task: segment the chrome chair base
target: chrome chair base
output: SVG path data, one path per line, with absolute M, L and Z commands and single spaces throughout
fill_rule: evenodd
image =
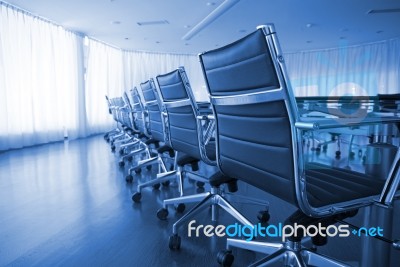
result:
M 187 203 L 198 202 L 198 204 L 185 214 L 177 221 L 173 225 L 172 235 L 170 236 L 169 243 L 169 248 L 175 250 L 180 248 L 180 237 L 178 234 L 178 230 L 182 225 L 187 223 L 188 221 L 192 219 L 198 214 L 206 209 L 211 205 L 212 211 L 211 209 L 212 215 L 211 217 L 212 221 L 216 221 L 218 216 L 218 208 L 221 208 L 227 212 L 243 225 L 254 225 L 249 221 L 234 207 L 222 196 L 219 193 L 219 188 L 212 187 L 211 192 L 209 192 L 188 196 L 179 197 L 177 198 L 164 200 L 164 208 L 158 211 L 157 215 L 159 219 L 166 219 L 168 214 L 167 205 Z M 159 215 L 165 215 L 163 218 Z
M 220 255 L 218 260 L 223 262 L 224 258 L 233 257 L 231 254 L 231 248 L 235 247 L 253 251 L 267 254 L 269 255 L 248 266 L 254 267 L 269 266 L 295 266 L 302 267 L 309 266 L 344 267 L 349 267 L 350 265 L 319 254 L 309 249 L 302 247 L 301 242 L 286 241 L 285 243 L 273 243 L 257 241 L 250 241 L 227 238 L 227 249 L 222 257 Z M 231 258 L 231 263 L 233 262 L 233 258 Z
M 179 189 L 182 195 L 183 190 L 182 179 L 180 173 L 181 169 L 175 170 L 175 163 L 174 166 L 174 170 L 168 171 L 164 162 L 160 154 L 158 156 L 139 161 L 137 166 L 133 167 L 129 170 L 129 174 L 133 169 L 136 173 L 144 167 L 148 167 L 153 165 L 158 164 L 159 172 L 156 176 L 156 178 L 146 182 L 142 183 L 137 186 L 137 192 L 133 194 L 132 199 L 135 203 L 140 202 L 141 198 L 141 192 L 143 188 L 152 186 L 153 188 L 158 189 L 160 186 L 162 184 L 167 186 L 171 180 L 178 180 Z M 150 155 L 148 152 L 148 156 Z M 127 175 L 131 177 L 131 175 Z M 128 177 L 127 180 L 128 182 Z

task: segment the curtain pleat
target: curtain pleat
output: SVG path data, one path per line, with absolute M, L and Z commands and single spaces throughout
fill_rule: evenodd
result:
M 0 150 L 15 148 L 62 140 L 66 137 L 75 138 L 86 134 L 80 128 L 83 110 L 79 105 L 79 92 L 83 91 L 82 59 L 80 53 L 82 42 L 81 37 L 60 27 L 23 13 L 7 6 L 0 5 L 0 125 Z
M 384 94 L 390 94 L 399 93 L 400 75 L 400 38 L 399 38 L 379 42 L 354 46 L 348 46 L 344 43 L 339 46 L 339 48 L 285 54 L 285 59 L 292 86 L 296 96 L 314 96 L 318 95 L 327 96 L 358 95 L 372 96 L 379 93 Z

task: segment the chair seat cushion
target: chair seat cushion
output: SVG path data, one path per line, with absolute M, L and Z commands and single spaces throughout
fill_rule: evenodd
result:
M 326 205 L 370 196 L 379 194 L 382 191 L 385 181 L 360 173 L 349 170 L 332 167 L 317 163 L 306 164 L 306 169 L 305 173 L 306 175 L 308 199 L 311 205 L 315 207 L 318 207 Z
M 177 155 L 177 165 L 179 166 L 183 166 L 187 164 L 191 164 L 199 161 L 199 159 L 193 157 L 188 155 L 189 154 L 182 153 L 184 152 L 179 152 Z
M 167 145 L 164 145 L 160 147 L 157 150 L 157 152 L 160 154 L 164 154 L 162 153 L 168 152 L 170 157 L 172 157 L 170 158 L 174 157 L 175 153 L 173 149 Z
M 232 192 L 236 192 L 237 190 L 237 183 L 236 185 L 237 180 L 233 178 L 224 175 L 220 172 L 218 171 L 212 175 L 209 179 L 210 186 L 217 187 L 225 183 L 229 185 L 229 191 Z

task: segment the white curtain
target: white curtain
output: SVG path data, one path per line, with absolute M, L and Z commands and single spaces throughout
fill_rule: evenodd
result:
M 122 96 L 123 92 L 125 88 L 124 83 L 123 58 L 122 51 L 102 43 L 95 40 L 89 39 L 87 50 L 86 87 L 85 97 L 86 103 L 87 129 L 89 134 L 100 133 L 111 129 L 112 125 L 112 119 L 108 112 L 107 104 L 105 96 L 113 97 Z
M 81 94 L 83 90 L 82 61 L 82 38 L 60 27 L 31 16 L 0 3 L 0 150 L 8 149 L 61 140 L 66 136 L 74 138 L 85 134 L 83 126 L 84 110 L 81 104 Z
M 400 38 L 379 42 L 355 46 L 347 46 L 346 43 L 341 44 L 339 48 L 314 51 L 310 51 L 285 54 L 285 60 L 294 92 L 298 96 L 328 96 L 359 95 L 370 96 L 379 93 L 385 94 L 400 93 Z

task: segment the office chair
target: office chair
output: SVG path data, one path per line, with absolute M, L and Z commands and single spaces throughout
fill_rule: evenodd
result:
M 318 122 L 311 120 L 301 120 L 298 114 L 296 103 L 285 69 L 284 59 L 280 50 L 276 33 L 273 25 L 260 26 L 257 31 L 229 45 L 199 55 L 216 121 L 217 162 L 220 170 L 225 176 L 234 177 L 273 195 L 295 206 L 299 209 L 286 220 L 285 225 L 293 225 L 298 224 L 307 227 L 320 224 L 326 227 L 355 214 L 359 208 L 374 204 L 381 192 L 380 200 L 381 204 L 390 205 L 399 184 L 400 149 L 397 154 L 386 182 L 364 174 L 311 162 L 306 163 L 303 158 L 303 148 L 302 137 L 305 131 L 319 130 L 337 127 L 355 126 L 397 122 L 400 118 L 364 118 L 364 120 L 342 120 L 325 119 Z M 218 262 L 225 266 L 230 266 L 234 260 L 230 247 L 237 247 L 264 253 L 269 255 L 250 266 L 265 266 L 276 261 L 283 261 L 285 266 L 297 265 L 302 266 L 345 266 L 341 262 L 322 256 L 311 250 L 302 247 L 301 242 L 303 234 L 289 236 L 284 244 L 240 240 L 231 238 L 227 238 L 227 250 L 218 254 Z M 314 246 L 326 244 L 326 239 L 319 234 L 312 238 Z
M 396 94 L 377 94 L 377 99 L 374 107 L 375 111 L 386 112 L 391 112 L 398 113 L 400 110 L 400 94 L 398 93 Z
M 190 87 L 184 68 L 181 67 L 176 70 L 156 77 L 159 87 L 160 96 L 168 118 L 170 142 L 172 148 L 179 152 L 177 161 L 178 169 L 178 173 L 182 173 L 184 166 L 190 164 L 196 164 L 200 161 L 215 167 L 215 143 L 209 129 L 213 129 L 214 122 L 205 123 L 209 126 L 204 130 L 203 120 L 208 121 L 207 115 L 212 114 L 201 114 Z M 249 221 L 226 200 L 222 194 L 221 185 L 226 184 L 230 192 L 236 192 L 237 188 L 236 179 L 222 175 L 220 172 L 216 171 L 209 179 L 205 179 L 200 176 L 185 170 L 184 175 L 189 178 L 197 180 L 209 182 L 212 191 L 193 195 L 182 196 L 175 198 L 163 200 L 163 208 L 158 211 L 157 215 L 159 219 L 164 220 L 168 217 L 168 205 L 181 205 L 185 203 L 198 202 L 195 207 L 182 216 L 173 226 L 173 232 L 169 240 L 169 247 L 172 249 L 179 249 L 181 244 L 181 239 L 178 233 L 179 227 L 205 209 L 211 206 L 212 210 L 212 220 L 215 221 L 217 216 L 217 207 L 222 208 L 243 224 L 249 224 Z
M 141 112 L 140 121 L 141 128 L 149 138 L 145 142 L 147 147 L 146 150 L 145 159 L 138 161 L 136 165 L 129 169 L 129 174 L 133 171 L 139 173 L 141 169 L 145 167 L 150 170 L 153 165 L 157 164 L 159 169 L 155 179 L 153 179 L 144 183 L 138 184 L 137 191 L 132 196 L 132 200 L 135 202 L 140 202 L 142 197 L 141 191 L 143 188 L 152 186 L 154 189 L 158 189 L 161 185 L 168 186 L 171 180 L 177 179 L 177 174 L 174 168 L 175 164 L 169 169 L 164 162 L 165 158 L 164 154 L 168 154 L 170 160 L 175 157 L 175 153 L 173 149 L 164 142 L 166 130 L 161 113 L 160 103 L 155 87 L 154 81 L 151 79 L 140 84 L 142 90 L 143 100 L 139 95 L 137 89 L 134 96 L 141 104 L 141 108 L 143 112 Z M 149 146 L 153 144 L 155 146 L 157 153 L 151 153 Z M 130 174 L 126 177 L 127 181 L 131 180 L 132 175 Z
M 109 131 L 104 134 L 104 139 L 108 142 L 110 142 L 110 137 L 117 134 L 119 132 L 118 125 L 117 126 L 115 129 Z M 110 99 L 109 99 L 107 95 L 105 96 L 107 103 L 109 115 L 113 115 L 114 110 L 115 108 L 112 103 Z M 114 117 L 113 118 L 114 120 Z
M 111 152 L 115 152 L 117 143 L 121 143 L 124 142 L 130 139 L 129 134 L 128 136 L 125 130 L 124 121 L 125 113 L 127 112 L 126 108 L 127 108 L 126 104 L 123 98 L 121 97 L 116 97 L 109 100 L 112 104 L 113 109 L 112 110 L 113 118 L 117 123 L 117 129 L 118 129 L 117 133 L 109 137 L 109 141 L 111 146 Z
M 124 161 L 127 160 L 130 162 L 132 162 L 134 156 L 142 154 L 146 154 L 150 157 L 150 152 L 146 142 L 150 135 L 146 126 L 145 119 L 145 115 L 144 109 L 140 100 L 140 97 L 137 91 L 136 87 L 130 90 L 131 100 L 132 98 L 131 105 L 131 117 L 133 133 L 135 134 L 135 140 L 133 141 L 134 149 L 129 152 L 121 157 L 120 162 L 120 166 L 124 166 Z M 133 182 L 133 177 L 128 170 L 128 174 L 126 177 L 126 182 Z M 139 173 L 140 169 L 137 173 Z
M 133 124 L 133 113 L 132 108 L 128 94 L 124 91 L 122 98 L 118 98 L 117 104 L 117 120 L 119 124 L 120 132 L 117 139 L 112 141 L 112 151 L 114 152 L 118 144 L 119 148 L 119 153 L 122 157 L 119 162 L 119 166 L 123 167 L 126 163 L 124 161 L 126 157 L 129 157 L 133 154 L 123 156 L 124 154 L 139 143 L 137 136 L 140 133 L 134 129 Z
M 128 137 L 124 141 L 119 147 L 119 154 L 122 156 L 119 162 L 119 167 L 123 167 L 125 164 L 124 160 L 127 158 L 131 158 L 134 153 L 130 153 L 124 156 L 130 149 L 137 146 L 140 142 L 139 135 L 141 134 L 140 131 L 136 130 L 134 126 L 134 111 L 130 100 L 127 93 L 124 91 L 123 98 L 125 106 L 120 109 L 121 114 L 123 131 L 125 132 Z

